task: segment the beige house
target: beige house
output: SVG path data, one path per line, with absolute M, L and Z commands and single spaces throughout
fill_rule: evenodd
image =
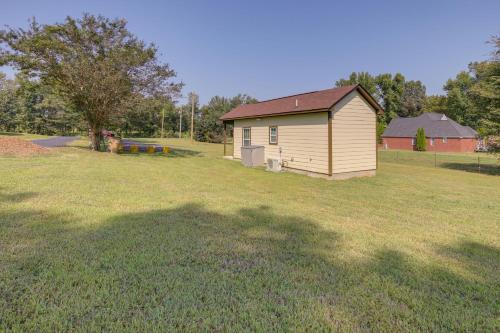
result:
M 241 159 L 241 146 L 259 145 L 264 146 L 265 162 L 269 159 L 278 159 L 283 168 L 315 176 L 322 176 L 329 179 L 340 179 L 361 176 L 375 175 L 377 165 L 376 114 L 383 111 L 381 107 L 361 85 L 355 85 L 295 95 L 261 102 L 254 104 L 244 104 L 223 115 L 224 128 L 229 123 L 233 124 L 234 141 L 232 153 L 227 151 L 224 145 L 225 154 L 230 153 L 234 159 Z

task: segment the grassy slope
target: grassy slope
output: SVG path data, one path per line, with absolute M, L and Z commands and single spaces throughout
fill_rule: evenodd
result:
M 115 155 L 88 152 L 78 148 L 67 148 L 54 155 L 29 158 L 0 158 L 0 330 L 11 328 L 22 330 L 174 330 L 277 330 L 334 329 L 360 331 L 497 331 L 500 327 L 500 177 L 446 169 L 382 163 L 377 177 L 333 182 L 288 173 L 278 174 L 241 167 L 238 162 L 221 160 L 222 145 L 195 144 L 169 139 L 168 143 L 178 148 L 170 157 L 139 155 Z

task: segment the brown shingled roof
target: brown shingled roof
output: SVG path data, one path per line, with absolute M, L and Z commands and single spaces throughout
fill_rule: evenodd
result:
M 383 111 L 380 106 L 361 85 L 353 85 L 343 87 L 305 93 L 268 100 L 253 104 L 244 104 L 237 107 L 222 116 L 220 120 L 229 120 L 270 116 L 286 114 L 307 113 L 312 112 L 325 111 L 329 109 L 354 90 L 356 90 L 378 111 Z

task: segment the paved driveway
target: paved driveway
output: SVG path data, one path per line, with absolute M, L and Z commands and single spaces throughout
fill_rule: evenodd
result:
M 66 146 L 66 144 L 78 139 L 80 138 L 77 136 L 61 136 L 59 137 L 44 139 L 32 140 L 32 142 L 36 144 L 41 146 L 50 148 L 57 147 L 61 147 Z

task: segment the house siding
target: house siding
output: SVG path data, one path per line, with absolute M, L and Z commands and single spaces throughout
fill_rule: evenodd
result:
M 261 145 L 265 147 L 265 160 L 272 158 L 281 159 L 285 162 L 285 166 L 290 168 L 324 174 L 328 173 L 328 112 L 318 112 L 305 114 L 268 117 L 236 120 L 234 122 L 234 158 L 241 159 L 242 133 L 243 127 L 251 127 L 251 145 Z M 278 144 L 269 144 L 269 126 L 278 126 Z
M 368 104 L 358 92 L 353 91 L 334 107 L 333 112 L 332 124 L 333 174 L 341 173 L 371 170 L 376 170 L 376 110 Z

